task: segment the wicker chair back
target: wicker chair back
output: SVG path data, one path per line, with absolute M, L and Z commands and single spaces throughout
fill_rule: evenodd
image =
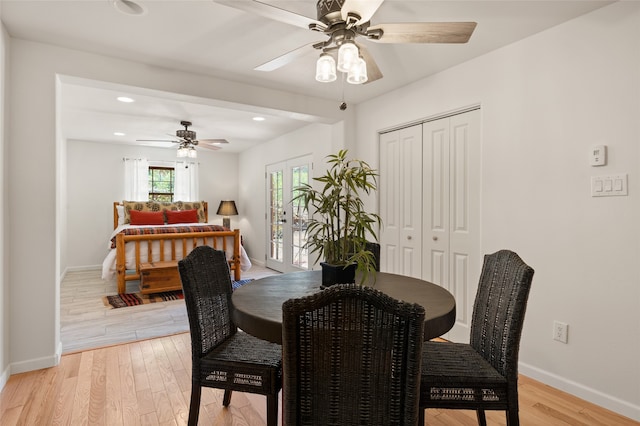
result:
M 227 407 L 230 403 L 232 391 L 237 391 L 262 394 L 267 396 L 267 426 L 277 426 L 278 394 L 282 384 L 282 353 L 281 346 L 254 337 L 238 330 L 231 317 L 231 301 L 232 287 L 229 267 L 225 253 L 208 246 L 200 246 L 191 251 L 189 255 L 178 263 L 190 327 L 192 350 L 192 389 L 188 425 L 195 426 L 198 422 L 202 386 L 224 389 L 223 405 Z
M 186 258 L 179 262 L 179 267 L 189 322 L 192 344 L 192 357 L 195 362 L 238 331 L 230 316 L 232 287 L 229 267 L 224 252 L 202 246 L 193 250 L 193 255 Z
M 516 253 L 506 250 L 502 250 L 485 257 L 475 301 L 471 325 L 470 345 L 502 375 L 510 379 L 517 379 L 518 370 L 517 365 L 520 339 L 523 326 L 526 307 L 534 270 L 525 263 Z
M 469 344 L 446 342 L 425 342 L 423 349 L 420 402 L 420 408 L 457 409 L 475 409 L 480 426 L 486 425 L 485 410 L 505 410 L 508 426 L 519 425 L 518 382 L 518 356 L 520 340 L 528 297 L 534 272 L 516 253 L 508 250 L 502 250 L 485 256 L 474 306 Z M 420 413 L 420 423 L 424 425 L 424 409 Z
M 306 425 L 415 425 L 418 418 L 419 379 L 424 322 L 424 310 L 421 306 L 398 301 L 372 288 L 355 285 L 335 285 L 319 293 L 299 299 L 291 299 L 283 304 L 283 415 L 285 424 L 301 426 Z

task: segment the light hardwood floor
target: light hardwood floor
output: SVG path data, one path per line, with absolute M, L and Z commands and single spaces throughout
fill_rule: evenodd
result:
M 0 425 L 7 425 L 185 425 L 188 417 L 191 366 L 189 333 L 184 305 L 181 301 L 112 310 L 104 308 L 100 296 L 115 293 L 115 283 L 104 283 L 99 277 L 99 270 L 68 273 L 62 285 L 61 326 L 65 353 L 57 367 L 13 375 L 0 394 Z M 522 425 L 547 425 L 628 426 L 640 424 L 521 375 L 519 387 L 520 397 L 520 417 Z M 234 393 L 229 409 L 222 408 L 222 391 L 204 388 L 202 396 L 200 425 L 266 425 L 266 399 L 259 395 Z M 427 410 L 427 424 L 436 426 L 453 425 L 476 425 L 475 413 L 470 411 Z M 506 425 L 503 412 L 490 412 L 487 416 L 490 425 Z M 274 272 L 264 268 L 255 267 L 243 277 L 259 278 Z
M 191 366 L 189 333 L 180 334 L 63 355 L 58 367 L 13 375 L 0 394 L 0 422 L 3 426 L 22 425 L 185 425 L 188 417 Z M 519 388 L 521 425 L 549 425 L 630 426 L 638 423 L 522 376 Z M 215 425 L 260 426 L 265 425 L 266 400 L 264 396 L 234 393 L 229 408 L 222 408 L 222 391 L 214 389 L 203 389 L 199 425 Z M 436 426 L 465 425 L 477 425 L 475 415 L 472 411 L 427 410 L 427 424 Z M 490 412 L 487 416 L 490 425 L 506 425 L 502 412 Z

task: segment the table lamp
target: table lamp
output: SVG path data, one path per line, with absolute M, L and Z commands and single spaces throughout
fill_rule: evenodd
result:
M 230 217 L 228 216 L 235 215 L 239 215 L 234 201 L 225 201 L 221 201 L 217 211 L 217 215 L 223 215 L 223 226 L 230 229 Z

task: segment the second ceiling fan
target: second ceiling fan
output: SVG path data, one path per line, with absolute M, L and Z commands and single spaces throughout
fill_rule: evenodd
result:
M 322 82 L 331 82 L 337 79 L 337 70 L 347 75 L 347 82 L 354 84 L 368 83 L 379 79 L 383 76 L 375 61 L 364 46 L 355 40 L 359 38 L 378 43 L 466 43 L 470 38 L 476 26 L 476 22 L 421 22 L 387 23 L 371 25 L 371 19 L 385 0 L 317 0 L 317 19 L 312 19 L 267 3 L 254 0 L 214 0 L 220 3 L 242 10 L 252 12 L 274 20 L 323 33 L 329 38 L 310 45 L 321 52 L 316 65 L 316 80 Z M 291 62 L 306 53 L 309 45 L 304 45 L 255 68 L 260 71 L 273 71 Z
M 202 143 L 201 147 L 212 150 L 217 150 L 221 149 L 221 144 L 226 144 L 229 142 L 225 139 L 197 139 L 195 131 L 188 129 L 193 124 L 189 121 L 184 120 L 179 122 L 184 128 L 176 131 L 175 138 L 177 139 L 165 140 L 152 140 L 138 139 L 139 142 L 171 142 L 179 144 L 177 154 L 178 157 L 182 158 L 186 157 L 191 158 L 197 158 L 195 147 Z

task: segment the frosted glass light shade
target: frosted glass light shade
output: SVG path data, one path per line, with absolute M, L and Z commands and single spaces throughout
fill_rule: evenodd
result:
M 351 66 L 355 63 L 359 56 L 359 52 L 357 47 L 353 41 L 345 41 L 338 50 L 338 58 L 337 69 L 342 72 L 349 72 Z
M 182 146 L 178 148 L 177 153 L 177 157 L 180 158 L 197 158 L 197 152 L 194 147 L 192 147 Z
M 363 58 L 358 58 L 351 67 L 348 73 L 347 82 L 351 84 L 361 84 L 365 83 L 368 79 L 366 65 L 366 63 Z
M 320 55 L 317 61 L 316 68 L 316 80 L 319 82 L 332 82 L 336 80 L 336 66 L 335 61 L 332 56 L 326 53 Z

